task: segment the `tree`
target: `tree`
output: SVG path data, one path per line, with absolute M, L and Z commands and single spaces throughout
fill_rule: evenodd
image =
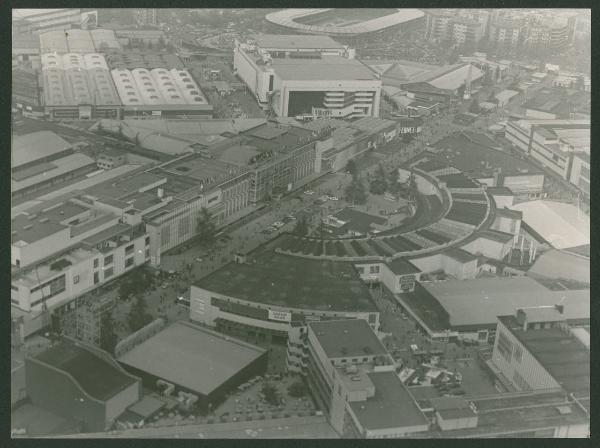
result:
M 476 114 L 477 114 L 480 112 L 480 108 L 478 102 L 478 98 L 474 98 L 471 103 L 469 108 L 469 112 Z
M 140 329 L 151 322 L 152 322 L 153 318 L 147 311 L 147 305 L 145 299 L 141 295 L 137 295 L 135 301 L 132 305 L 130 310 L 127 316 L 127 320 L 130 330 L 134 332 Z
M 346 167 L 346 172 L 348 172 L 353 176 L 355 176 L 358 172 L 358 168 L 355 161 L 351 159 L 351 160 L 348 161 Z
M 291 397 L 298 398 L 303 397 L 307 395 L 307 388 L 303 381 L 296 381 L 288 387 L 288 393 Z
M 100 348 L 112 354 L 116 345 L 118 341 L 118 337 L 114 331 L 114 324 L 112 312 L 107 312 L 102 315 L 100 323 Z
M 393 168 L 388 174 L 388 178 L 387 185 L 388 183 L 388 188 L 398 183 L 398 179 L 399 175 L 398 169 Z
M 364 185 L 362 181 L 355 175 L 350 185 L 345 189 L 346 200 L 355 204 L 365 204 L 367 200 L 367 193 Z
M 370 182 L 370 184 L 369 189 L 371 193 L 380 195 L 384 193 L 388 187 L 386 182 L 385 181 L 385 180 L 380 179 L 376 179 Z
M 274 406 L 279 404 L 279 392 L 275 386 L 268 382 L 264 382 L 261 391 L 264 396 L 267 403 Z
M 301 236 L 305 236 L 307 235 L 309 231 L 309 227 L 308 222 L 306 216 L 301 216 L 297 221 L 294 228 L 293 233 L 296 235 Z
M 210 212 L 203 206 L 198 217 L 196 228 L 197 235 L 197 239 L 202 243 L 207 243 L 214 242 L 214 237 L 216 233 L 216 225 L 212 219 Z

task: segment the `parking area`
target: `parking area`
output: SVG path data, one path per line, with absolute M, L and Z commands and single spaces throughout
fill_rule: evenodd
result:
M 277 419 L 295 417 L 302 417 L 320 414 L 305 388 L 306 393 L 294 396 L 290 394 L 290 386 L 303 382 L 299 375 L 288 373 L 284 374 L 266 374 L 252 378 L 245 387 L 240 387 L 229 394 L 225 400 L 217 407 L 209 411 L 208 415 L 193 412 L 187 415 L 180 413 L 175 410 L 160 412 L 152 421 L 153 426 L 170 426 L 176 424 L 195 424 Z M 268 399 L 263 392 L 267 383 L 272 389 L 273 398 Z

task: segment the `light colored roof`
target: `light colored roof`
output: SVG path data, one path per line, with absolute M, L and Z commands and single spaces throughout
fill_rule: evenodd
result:
M 545 306 L 564 305 L 564 314 L 567 319 L 590 319 L 590 289 L 551 291 L 533 279 L 525 277 L 513 278 L 500 278 L 484 278 L 465 281 L 459 280 L 451 280 L 433 283 L 421 283 L 425 288 L 433 295 L 449 314 L 451 326 L 476 325 L 491 325 L 495 323 L 497 316 L 506 315 L 514 315 L 518 308 Z
M 402 8 L 395 13 L 350 25 L 342 27 L 307 25 L 295 21 L 295 19 L 331 10 L 329 9 L 286 9 L 271 13 L 266 15 L 265 19 L 270 22 L 307 33 L 320 34 L 345 35 L 354 35 L 358 34 L 378 31 L 386 28 L 408 22 L 422 17 L 426 14 L 418 9 Z
M 72 147 L 72 145 L 56 134 L 50 131 L 41 131 L 19 136 L 14 136 L 12 143 L 12 167 L 15 168 L 64 151 Z
M 109 29 L 95 29 L 90 31 L 91 37 L 94 43 L 94 45 L 97 51 L 101 50 L 105 44 L 109 49 L 120 49 L 121 46 L 116 36 L 114 31 Z
M 590 334 L 588 330 L 584 328 L 571 328 L 570 330 L 573 335 L 588 349 L 590 349 Z
M 502 102 L 504 102 L 508 100 L 519 93 L 519 92 L 512 90 L 504 90 L 495 95 L 495 98 Z
M 518 204 L 511 207 L 514 210 L 522 211 L 523 215 L 523 221 L 528 225 L 537 233 L 554 247 L 560 249 L 583 245 L 590 243 L 590 221 L 589 216 L 579 210 L 577 206 L 566 203 L 541 200 L 535 200 Z
M 97 53 L 89 53 L 84 55 L 77 53 L 69 53 L 62 55 L 51 53 L 46 53 L 41 56 L 45 103 L 52 106 L 88 104 L 101 105 L 119 105 L 120 101 L 112 81 L 104 56 Z
M 343 45 L 335 41 L 331 38 L 327 36 L 311 35 L 282 35 L 264 34 L 262 35 L 258 35 L 255 39 L 258 46 L 265 49 L 287 49 L 291 48 L 306 49 L 344 49 Z
M 278 77 L 284 80 L 328 81 L 335 80 L 366 80 L 381 84 L 372 71 L 358 60 L 345 58 L 341 56 L 324 56 L 319 59 L 291 59 L 289 58 L 272 60 L 272 67 Z
M 466 82 L 469 70 L 469 64 L 466 64 L 455 69 L 449 72 L 428 80 L 427 82 L 435 87 L 442 89 L 453 90 L 457 89 Z M 472 65 L 471 72 L 471 81 L 473 82 L 483 77 L 483 72 L 478 68 Z
M 590 258 L 584 256 L 558 250 L 552 249 L 540 255 L 528 272 L 528 276 L 538 276 L 553 279 L 565 279 L 590 284 Z
M 80 10 L 78 9 L 65 8 L 55 9 L 39 9 L 12 9 L 12 17 L 20 19 L 32 19 L 41 16 L 52 13 L 66 12 L 75 12 Z
M 11 191 L 15 192 L 48 180 L 60 176 L 88 165 L 96 164 L 93 159 L 83 154 L 77 153 L 56 160 L 48 164 L 48 169 L 36 175 L 31 176 L 19 181 L 15 180 L 11 180 Z
M 141 68 L 131 70 L 123 69 L 112 69 L 111 74 L 123 105 L 187 105 L 208 104 L 206 98 L 188 71 L 177 69 L 156 68 L 151 71 Z
M 217 333 L 210 332 L 190 324 L 178 322 L 168 327 L 140 344 L 119 358 L 119 362 L 130 366 L 193 391 L 208 395 L 264 353 L 264 350 Z

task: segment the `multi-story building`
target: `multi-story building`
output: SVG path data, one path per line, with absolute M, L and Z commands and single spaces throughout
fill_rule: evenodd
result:
M 118 216 L 110 200 L 94 200 L 91 204 L 80 198 L 66 201 L 62 200 L 45 202 L 17 215 L 11 221 L 12 233 L 11 263 L 12 267 L 11 303 L 20 310 L 38 312 L 44 308 L 56 308 L 112 279 L 136 266 L 146 263 L 150 259 L 149 240 L 143 227 L 135 223 L 136 212 Z
M 483 10 L 475 10 L 465 9 L 457 11 L 456 10 L 432 9 L 427 10 L 425 32 L 425 37 L 430 40 L 439 42 L 446 41 L 450 41 L 460 46 L 477 44 L 487 33 L 490 12 Z
M 590 365 L 589 334 L 584 334 L 589 330 L 581 329 L 573 330 L 569 328 L 564 315 L 562 305 L 553 307 L 519 308 L 514 315 L 499 316 L 492 359 L 493 364 L 498 370 L 503 383 L 514 390 L 521 391 L 552 389 L 561 389 L 575 398 L 590 398 Z
M 569 181 L 580 189 L 583 193 L 589 197 L 590 193 L 590 170 L 591 166 L 590 161 L 590 154 L 583 152 L 575 152 L 573 156 Z
M 489 30 L 489 40 L 491 44 L 501 49 L 501 48 L 513 50 L 519 48 L 525 37 L 527 28 L 526 27 L 526 22 L 520 18 L 509 18 L 495 17 L 490 21 Z
M 307 332 L 308 358 L 307 380 L 316 400 L 327 415 L 331 425 L 342 437 L 367 438 L 390 438 L 409 437 L 415 434 L 428 431 L 430 423 L 395 372 L 395 363 L 373 330 L 365 321 L 359 319 L 309 323 Z
M 154 8 L 143 8 L 134 10 L 134 16 L 139 25 L 143 26 L 146 25 L 150 25 L 157 26 L 157 10 Z
M 194 283 L 190 292 L 190 319 L 214 327 L 220 331 L 251 341 L 288 345 L 287 362 L 289 369 L 304 373 L 306 365 L 306 323 L 315 320 L 348 319 L 362 319 L 375 329 L 379 329 L 379 314 L 371 298 L 369 290 L 352 263 L 344 262 L 309 260 L 279 253 L 265 247 L 232 262 L 208 276 Z
M 523 120 L 508 122 L 506 126 L 505 136 L 515 147 L 570 182 L 579 187 L 581 167 L 584 167 L 583 177 L 589 179 L 585 170 L 586 157 L 589 161 L 590 141 L 590 125 L 589 120 L 551 120 Z M 585 192 L 585 181 L 581 190 Z
M 450 35 L 453 42 L 460 46 L 472 46 L 477 44 L 481 40 L 484 35 L 485 29 L 485 24 L 475 19 L 468 17 L 459 17 L 452 19 L 450 26 Z
M 451 22 L 455 16 L 454 12 L 450 10 L 445 10 L 431 9 L 426 11 L 426 18 L 425 37 L 430 40 L 437 41 L 444 41 L 449 39 L 450 35 Z
M 116 304 L 116 300 L 111 297 L 103 297 L 99 299 L 85 300 L 83 304 L 78 305 L 75 312 L 76 338 L 89 344 L 96 346 L 100 345 L 102 334 L 102 320 L 105 315 L 113 310 Z
M 527 48 L 533 50 L 560 50 L 564 48 L 573 41 L 574 20 L 563 17 L 546 17 L 538 20 L 536 19 L 531 20 L 527 29 L 527 36 L 524 43 Z
M 353 118 L 369 116 L 378 117 L 381 91 L 381 80 L 362 63 L 354 59 L 354 51 L 344 47 L 326 36 L 279 36 L 263 35 L 245 44 L 236 41 L 234 51 L 234 67 L 238 76 L 243 80 L 255 96 L 261 106 L 278 116 L 293 117 L 306 115 L 320 117 Z

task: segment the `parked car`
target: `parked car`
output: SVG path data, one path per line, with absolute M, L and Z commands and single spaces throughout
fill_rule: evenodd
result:
M 271 225 L 275 228 L 278 229 L 284 226 L 285 224 L 284 222 L 278 221 L 276 222 L 275 222 Z
M 337 201 L 340 199 L 338 197 L 334 196 L 329 196 L 328 198 L 330 199 L 328 200 Z
M 304 194 L 309 195 L 314 195 L 315 193 L 315 192 L 311 190 L 308 190 L 304 191 Z
M 197 262 L 201 262 L 204 260 L 200 257 L 197 257 L 193 260 Z

